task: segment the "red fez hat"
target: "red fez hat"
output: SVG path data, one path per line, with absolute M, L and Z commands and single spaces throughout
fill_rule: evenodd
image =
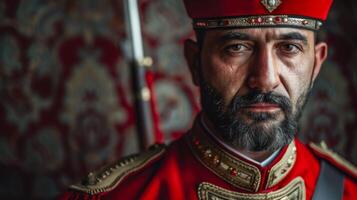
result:
M 303 28 L 314 30 L 318 30 L 322 24 L 322 21 L 326 20 L 327 15 L 332 3 L 332 0 L 184 0 L 185 6 L 188 14 L 193 20 L 193 26 L 197 29 L 213 28 L 236 27 L 264 27 L 287 26 Z

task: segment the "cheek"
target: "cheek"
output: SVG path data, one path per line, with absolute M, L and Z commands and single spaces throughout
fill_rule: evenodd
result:
M 296 105 L 297 102 L 299 98 L 310 86 L 312 76 L 313 66 L 313 60 L 312 58 L 308 58 L 304 57 L 306 58 L 301 58 L 287 62 L 285 62 L 285 67 L 283 67 L 281 72 L 283 81 L 282 81 L 285 88 L 288 93 L 293 104 Z
M 309 86 L 310 83 L 312 79 L 313 71 L 313 65 L 314 67 L 313 59 L 301 59 L 297 64 L 297 68 L 291 71 L 295 74 L 297 80 L 296 81 L 299 88 L 304 89 Z
M 243 85 L 244 83 L 246 67 L 242 66 L 231 60 L 225 59 L 219 56 L 207 56 L 208 59 L 202 62 L 202 70 L 205 80 L 213 86 L 223 97 L 226 104 L 228 104 L 231 100 L 237 93 Z

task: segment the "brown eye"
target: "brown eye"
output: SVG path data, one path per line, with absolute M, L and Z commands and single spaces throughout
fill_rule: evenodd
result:
M 297 53 L 302 50 L 301 49 L 301 47 L 300 49 L 297 45 L 293 44 L 282 44 L 280 47 L 280 49 L 282 52 L 292 54 Z
M 232 44 L 234 45 L 230 45 L 225 48 L 225 50 L 229 53 L 238 53 L 249 50 L 250 49 L 246 46 L 242 44 Z

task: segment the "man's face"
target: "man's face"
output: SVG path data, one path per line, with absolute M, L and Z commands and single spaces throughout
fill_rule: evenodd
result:
M 197 56 L 198 60 L 193 75 L 200 87 L 203 112 L 211 122 L 222 138 L 239 148 L 256 151 L 263 150 L 272 150 L 282 147 L 291 141 L 296 130 L 298 117 L 307 95 L 326 55 L 327 48 L 325 43 L 315 45 L 314 35 L 312 31 L 290 28 L 250 28 L 246 29 L 212 30 L 206 31 L 202 45 Z

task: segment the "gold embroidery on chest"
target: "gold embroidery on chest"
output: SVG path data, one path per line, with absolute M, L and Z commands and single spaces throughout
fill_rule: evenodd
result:
M 262 177 L 260 170 L 255 166 L 245 161 L 235 157 L 216 144 L 207 137 L 198 133 L 193 133 L 186 137 L 188 140 L 189 145 L 196 158 L 206 167 L 224 180 L 238 188 L 252 192 L 257 192 L 263 183 L 261 183 Z M 267 173 L 267 183 L 261 187 L 267 189 L 273 187 L 286 177 L 293 167 L 296 160 L 296 148 L 295 143 L 293 140 L 288 146 L 286 151 L 282 157 Z
M 270 188 L 274 186 L 278 183 L 284 178 L 285 178 L 288 173 L 290 172 L 294 165 L 296 160 L 296 149 L 295 142 L 291 142 L 286 151 L 286 152 L 281 160 L 271 168 L 268 178 L 267 184 L 266 188 Z
M 230 183 L 239 188 L 249 191 L 257 191 L 259 187 L 261 176 L 258 168 L 254 166 L 236 159 L 228 154 L 228 153 L 215 146 L 211 146 L 214 144 L 210 144 L 205 140 L 201 140 L 194 136 L 190 140 L 190 146 L 195 155 L 200 162 L 213 172 L 219 176 L 226 181 Z
M 253 194 L 236 192 L 225 189 L 206 182 L 201 183 L 198 188 L 198 196 L 199 200 L 305 200 L 306 196 L 306 191 L 304 182 L 301 177 L 297 177 L 284 187 L 278 190 L 272 192 L 266 193 L 257 193 Z

